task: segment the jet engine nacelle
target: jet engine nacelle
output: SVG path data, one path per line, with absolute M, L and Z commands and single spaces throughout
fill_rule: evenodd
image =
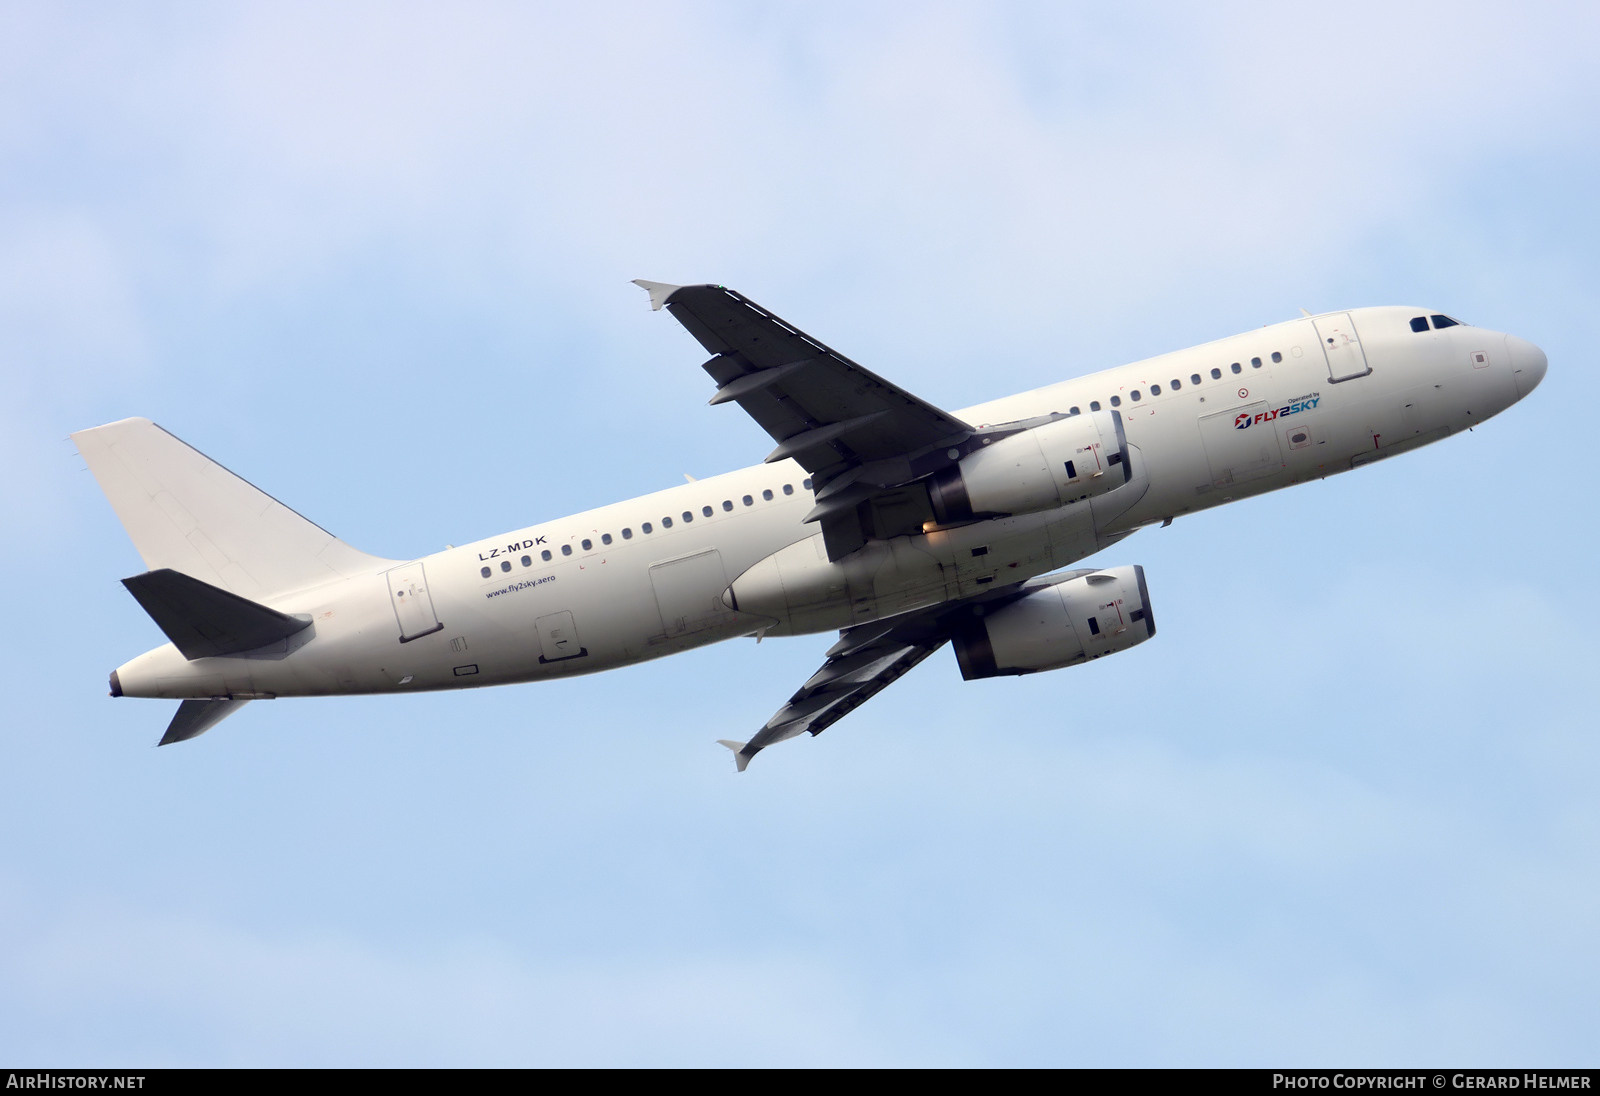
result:
M 1132 565 L 1091 572 L 1079 572 L 1045 585 L 1026 589 L 1022 597 L 967 623 L 953 635 L 953 644 L 963 677 L 967 680 L 1044 671 L 1072 665 L 1132 647 L 1156 634 L 1142 567 Z
M 931 477 L 928 490 L 936 519 L 942 524 L 953 524 L 984 515 L 1015 515 L 1051 509 L 1104 493 L 1126 483 L 1130 476 L 1129 452 L 1119 412 L 1105 410 L 1066 417 L 1010 435 L 965 456 L 958 464 Z

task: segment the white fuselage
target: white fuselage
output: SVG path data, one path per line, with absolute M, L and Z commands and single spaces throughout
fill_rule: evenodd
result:
M 188 661 L 167 644 L 118 669 L 123 695 L 173 698 L 323 695 L 482 686 L 598 671 L 750 633 L 787 634 L 831 630 L 939 603 L 1065 567 L 1145 525 L 1349 469 L 1470 428 L 1516 402 L 1543 378 L 1545 356 L 1525 340 L 1465 325 L 1414 332 L 1408 324 L 1422 309 L 1385 307 L 1299 319 L 957 411 L 973 426 L 997 425 L 1049 414 L 1114 407 L 1122 417 L 1133 463 L 1131 481 L 1105 494 L 1043 513 L 986 520 L 870 544 L 850 559 L 828 564 L 817 526 L 801 521 L 815 505 L 805 471 L 792 461 L 752 467 L 521 529 L 409 562 L 389 561 L 372 573 L 272 597 L 266 603 L 285 614 L 309 616 L 314 625 L 273 649 Z M 741 578 L 754 584 L 764 563 L 789 582 L 802 575 L 787 613 L 734 612 Z M 1356 370 L 1327 339 L 1342 339 L 1352 324 L 1369 373 L 1331 379 Z

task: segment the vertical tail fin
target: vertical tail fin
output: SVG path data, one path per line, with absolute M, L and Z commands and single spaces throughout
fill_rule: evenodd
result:
M 78 432 L 71 436 L 150 571 L 169 568 L 251 600 L 344 577 L 381 570 L 390 562 L 354 549 L 145 418 L 132 418 Z

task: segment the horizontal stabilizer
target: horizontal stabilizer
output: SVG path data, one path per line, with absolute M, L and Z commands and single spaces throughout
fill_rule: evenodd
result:
M 747 743 L 733 740 L 718 740 L 718 744 L 723 746 L 734 752 L 737 766 L 737 771 L 742 773 L 747 767 L 751 758 L 743 751 Z
M 183 701 L 158 745 L 166 745 L 195 738 L 250 701 L 223 698 L 206 700 L 192 699 Z
M 161 569 L 124 579 L 123 583 L 186 659 L 228 655 L 260 648 L 287 638 L 310 626 L 310 620 L 299 620 L 171 569 Z

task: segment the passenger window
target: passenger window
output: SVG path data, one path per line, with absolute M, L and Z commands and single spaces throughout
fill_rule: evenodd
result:
M 520 558 L 521 566 L 526 567 L 531 566 L 531 556 L 525 555 Z
M 1138 389 L 1133 389 L 1130 393 L 1130 399 L 1136 402 L 1142 399 L 1142 392 Z
M 1275 351 L 1271 355 L 1271 360 L 1275 363 L 1282 363 L 1282 353 Z
M 481 567 L 481 577 L 486 578 L 490 577 L 492 572 L 488 566 Z
M 1110 405 L 1113 407 L 1119 407 L 1121 402 L 1120 397 L 1115 395 L 1110 398 Z
M 702 515 L 705 517 L 711 517 L 714 512 L 711 506 L 707 505 L 702 507 Z
M 582 549 L 586 552 L 592 550 L 593 545 L 591 540 L 586 538 L 582 540 L 581 545 Z
M 748 507 L 753 505 L 753 498 L 749 495 L 742 496 L 742 502 L 744 506 Z
M 812 478 L 805 478 L 802 483 L 802 487 L 808 490 L 812 489 Z
M 692 511 L 684 511 L 681 515 L 683 522 L 688 523 L 692 522 L 693 518 L 693 514 Z
M 1212 379 L 1220 379 L 1222 374 L 1220 368 L 1211 368 L 1210 373 Z
M 763 500 L 770 501 L 774 498 L 773 492 L 769 489 L 764 489 L 762 493 Z
M 729 500 L 724 500 L 722 505 L 723 510 L 730 512 L 733 510 L 733 503 Z
M 504 561 L 500 564 L 502 572 L 509 572 L 512 567 L 510 561 Z
M 607 533 L 602 535 L 601 542 L 604 545 L 610 545 L 613 539 L 611 534 Z
M 671 528 L 673 524 L 673 519 L 669 516 L 664 516 L 662 519 L 662 524 L 663 528 Z
M 1436 314 L 1431 317 L 1433 322 L 1433 326 L 1437 329 L 1442 329 L 1459 325 L 1459 321 L 1453 319 L 1443 315 Z
M 633 535 L 631 528 L 625 527 L 621 530 L 621 535 L 624 540 L 631 539 Z
M 1174 391 L 1181 389 L 1181 381 L 1175 378 L 1170 381 L 1170 388 Z
M 552 558 L 552 553 L 547 548 L 541 552 L 541 560 L 549 562 Z
M 1258 357 L 1253 357 L 1251 360 L 1252 367 L 1258 369 L 1262 367 L 1262 359 Z
M 1091 411 L 1101 411 L 1101 405 L 1099 401 L 1091 401 L 1090 405 Z
M 1242 368 L 1240 363 L 1236 362 L 1231 364 L 1231 373 L 1238 374 L 1242 372 Z
M 1201 378 L 1200 374 L 1196 373 L 1191 375 L 1190 381 L 1192 385 L 1198 386 L 1201 382 Z
M 644 522 L 641 526 L 641 532 L 647 535 L 653 533 L 653 528 L 652 524 L 648 522 Z
M 1072 406 L 1069 410 L 1069 415 L 1078 415 L 1081 413 L 1079 406 Z
M 793 487 L 789 484 L 784 484 L 782 489 L 784 495 L 789 496 L 793 494 Z
M 569 544 L 563 544 L 561 547 L 561 554 L 564 556 L 570 556 L 572 553 L 572 546 Z

